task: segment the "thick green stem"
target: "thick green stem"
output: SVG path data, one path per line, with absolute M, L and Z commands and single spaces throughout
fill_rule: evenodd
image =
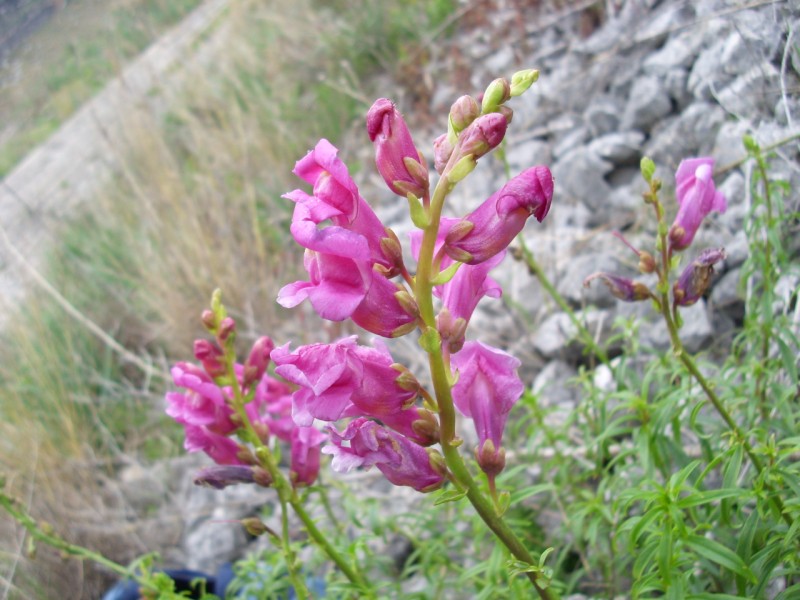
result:
M 298 596 L 308 598 L 310 597 L 303 578 L 298 572 L 294 552 L 291 548 L 288 537 L 288 515 L 287 504 L 291 506 L 297 516 L 302 521 L 309 536 L 337 566 L 351 582 L 359 587 L 363 598 L 375 598 L 374 593 L 371 588 L 356 570 L 344 558 L 317 527 L 303 506 L 301 499 L 280 469 L 271 450 L 260 439 L 244 408 L 244 399 L 233 369 L 233 360 L 227 360 L 228 372 L 233 382 L 231 386 L 234 394 L 233 407 L 242 422 L 248 440 L 256 449 L 255 454 L 261 466 L 269 472 L 281 503 L 282 513 L 282 550 L 285 556 L 289 573 Z
M 471 475 L 458 450 L 460 442 L 456 435 L 456 414 L 451 393 L 450 375 L 444 361 L 441 345 L 428 351 L 429 362 L 440 422 L 440 443 L 446 464 L 457 484 L 466 492 L 466 496 L 484 522 L 516 559 L 531 566 L 535 565 L 533 557 L 502 518 L 497 513 L 491 501 L 484 495 Z M 419 257 L 415 290 L 422 320 L 426 329 L 436 329 L 436 323 L 433 303 L 434 251 L 443 204 L 450 187 L 446 172 L 435 189 L 430 207 L 430 225 L 425 229 Z M 557 594 L 547 587 L 536 572 L 527 572 L 526 575 L 542 600 L 557 600 Z

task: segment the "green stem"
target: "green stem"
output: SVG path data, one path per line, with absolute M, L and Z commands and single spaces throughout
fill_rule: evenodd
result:
M 535 276 L 543 287 L 553 299 L 560 308 L 566 313 L 577 330 L 580 337 L 584 343 L 599 360 L 604 364 L 609 365 L 609 358 L 606 352 L 595 342 L 593 337 L 586 327 L 580 321 L 574 311 L 563 297 L 557 290 L 535 258 L 533 254 L 527 246 L 521 233 L 517 238 L 520 248 L 522 257 L 528 268 L 531 274 Z
M 458 485 L 466 491 L 466 497 L 489 528 L 506 547 L 516 559 L 532 566 L 536 564 L 532 556 L 503 519 L 497 513 L 491 501 L 483 494 L 467 468 L 458 450 L 461 441 L 456 437 L 456 414 L 451 394 L 450 379 L 440 344 L 434 349 L 428 351 L 431 375 L 439 413 L 440 427 L 440 443 L 447 466 Z M 446 170 L 434 191 L 430 209 L 430 225 L 425 229 L 419 257 L 416 279 L 416 299 L 420 309 L 420 315 L 426 329 L 435 329 L 436 325 L 433 303 L 434 251 L 443 204 L 450 187 Z M 542 600 L 556 600 L 558 595 L 540 580 L 540 573 L 527 572 L 526 575 Z
M 776 142 L 761 149 L 761 153 L 767 153 L 791 142 L 800 139 L 800 132 L 781 139 Z M 739 167 L 745 163 L 751 158 L 750 153 L 744 157 L 738 160 L 721 167 L 714 172 L 715 176 L 720 175 Z
M 764 187 L 764 201 L 766 208 L 766 221 L 763 239 L 764 262 L 762 291 L 771 296 L 773 288 L 772 249 L 769 233 L 773 225 L 773 210 L 766 165 L 763 157 L 763 153 L 759 148 L 754 156 Z M 769 352 L 772 330 L 772 315 L 768 312 L 769 318 L 764 320 L 761 327 L 761 347 L 762 367 L 756 377 L 756 396 L 758 400 L 762 419 L 766 420 L 769 416 L 769 410 L 767 400 L 767 384 L 765 376 L 769 359 Z
M 122 577 L 136 580 L 140 587 L 159 594 L 159 598 L 164 598 L 170 600 L 182 600 L 185 596 L 161 590 L 155 585 L 131 569 L 108 559 L 102 555 L 87 548 L 72 544 L 49 532 L 32 517 L 19 507 L 17 501 L 0 491 L 0 505 L 12 518 L 26 529 L 33 538 L 62 552 L 80 559 L 88 559 L 106 568 Z
M 288 515 L 287 504 L 291 506 L 295 513 L 303 523 L 308 534 L 311 538 L 339 568 L 351 582 L 357 585 L 365 598 L 375 598 L 374 593 L 371 588 L 360 575 L 343 557 L 317 527 L 303 506 L 301 499 L 280 469 L 271 450 L 261 440 L 254 428 L 244 408 L 244 399 L 233 369 L 233 360 L 228 359 L 230 354 L 226 349 L 226 361 L 234 395 L 233 408 L 241 420 L 247 437 L 256 449 L 255 454 L 261 466 L 269 472 L 281 503 L 283 532 L 282 546 L 290 576 L 299 597 L 310 598 L 310 594 L 297 570 L 295 555 L 289 544 L 288 535 Z
M 677 326 L 670 309 L 668 280 L 670 269 L 670 253 L 668 249 L 667 229 L 665 225 L 663 209 L 653 190 L 654 205 L 658 221 L 662 264 L 658 271 L 659 281 L 658 288 L 660 309 L 668 330 L 674 354 L 680 361 L 702 388 L 706 396 L 735 438 L 742 446 L 759 476 L 763 476 L 764 466 L 756 454 L 744 433 L 734 420 L 708 381 L 699 369 L 691 355 L 685 350 L 679 336 Z M 784 503 L 764 476 L 763 483 L 766 490 L 770 493 L 769 500 L 788 526 L 792 527 L 793 519 L 786 513 Z

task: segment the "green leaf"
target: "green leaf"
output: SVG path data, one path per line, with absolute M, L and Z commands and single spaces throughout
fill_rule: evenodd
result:
M 780 336 L 777 336 L 775 340 L 778 345 L 784 368 L 789 375 L 792 381 L 797 381 L 798 377 L 797 364 L 796 365 L 797 358 L 796 354 L 792 351 Z
M 699 555 L 725 568 L 754 582 L 756 581 L 755 577 L 749 568 L 739 555 L 720 543 L 705 537 L 697 535 L 690 535 L 685 541 L 686 545 Z
M 455 262 L 447 268 L 436 275 L 430 282 L 435 286 L 442 285 L 447 283 L 452 280 L 458 270 L 464 263 L 459 262 Z
M 720 489 L 694 493 L 679 500 L 676 504 L 682 509 L 707 504 L 715 501 L 745 495 L 746 491 L 737 488 L 731 489 Z
M 411 193 L 407 193 L 407 198 L 409 205 L 411 219 L 414 225 L 420 229 L 426 229 L 430 223 L 430 219 L 428 214 L 418 197 Z
M 434 506 L 438 506 L 450 502 L 454 502 L 459 501 L 464 498 L 467 494 L 467 490 L 462 490 L 454 489 L 452 490 L 443 490 L 438 496 L 434 502 Z
M 419 339 L 419 344 L 427 353 L 432 354 L 440 351 L 441 347 L 441 338 L 439 333 L 434 327 L 427 327 Z
M 705 592 L 697 594 L 692 594 L 687 596 L 687 600 L 748 600 L 748 598 L 746 597 L 736 595 L 721 593 L 716 593 Z

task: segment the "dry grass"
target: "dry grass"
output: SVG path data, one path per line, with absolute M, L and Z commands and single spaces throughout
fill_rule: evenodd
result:
M 380 68 L 391 49 L 385 45 L 392 35 L 400 40 L 423 29 L 408 19 L 395 24 L 377 0 L 364 0 L 339 12 L 319 9 L 312 0 L 289 2 L 234 2 L 222 23 L 196 49 L 201 58 L 185 72 L 178 72 L 157 96 L 131 109 L 122 135 L 112 134 L 124 166 L 111 187 L 92 201 L 87 212 L 67 225 L 44 276 L 78 311 L 165 376 L 171 358 L 188 358 L 192 340 L 201 333 L 198 317 L 215 287 L 220 287 L 245 341 L 265 332 L 287 339 L 287 327 L 303 338 L 303 328 L 319 331 L 319 323 L 290 321 L 274 301 L 279 287 L 291 279 L 301 264 L 299 252 L 287 234 L 292 204 L 279 196 L 300 184 L 290 172 L 295 161 L 323 135 L 339 142 L 367 107 L 369 94 L 360 83 L 370 69 Z M 161 398 L 168 383 L 129 365 L 43 293 L 34 293 L 5 335 L 0 352 L 0 379 L 6 391 L 0 401 L 2 421 L 0 469 L 8 475 L 9 487 L 37 517 L 51 522 L 65 537 L 124 561 L 149 549 L 137 546 L 113 520 L 121 517 L 101 485 L 119 465 L 178 451 L 179 427 L 164 424 Z M 0 519 L 4 540 L 0 571 L 8 597 L 97 597 L 106 581 L 43 550 L 36 561 L 26 560 L 9 523 Z

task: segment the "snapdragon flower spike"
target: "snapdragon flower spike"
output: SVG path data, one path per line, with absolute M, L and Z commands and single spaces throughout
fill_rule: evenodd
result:
M 434 441 L 414 430 L 414 422 L 426 419 L 413 404 L 418 394 L 417 389 L 407 389 L 398 384 L 401 373 L 393 367 L 394 362 L 386 347 L 373 348 L 357 345 L 355 335 L 330 344 L 313 344 L 299 347 L 293 353 L 289 348 L 289 344 L 275 349 L 272 353 L 278 375 L 300 387 L 293 395 L 293 419 L 298 426 L 310 426 L 314 419 L 331 422 L 350 416 L 367 416 L 380 419 L 388 425 L 396 428 L 402 433 L 427 445 Z
M 321 443 L 328 437 L 320 431 L 313 427 L 295 427 L 291 435 L 291 446 L 290 479 L 294 487 L 311 486 L 316 481 L 320 468 Z
M 465 342 L 462 350 L 451 356 L 451 367 L 459 373 L 458 379 L 452 390 L 454 404 L 461 413 L 468 417 L 472 418 L 479 438 L 479 444 L 476 450 L 476 459 L 492 485 L 496 475 L 500 473 L 505 465 L 505 456 L 502 446 L 502 437 L 509 412 L 524 391 L 524 386 L 516 372 L 521 363 L 514 357 L 500 350 L 475 341 Z
M 366 121 L 369 138 L 374 144 L 376 155 L 376 164 L 379 172 L 388 186 L 394 193 L 404 197 L 410 192 L 419 198 L 427 194 L 429 185 L 428 170 L 424 159 L 414 143 L 408 128 L 401 114 L 390 100 L 380 97 L 372 106 L 367 114 Z
M 714 158 L 704 157 L 683 160 L 678 167 L 676 174 L 676 196 L 679 206 L 679 210 L 669 232 L 670 251 L 684 250 L 691 244 L 699 227 L 706 216 L 713 211 L 724 213 L 727 207 L 727 202 L 723 194 L 716 190 L 712 177 L 714 162 Z
M 471 213 L 452 226 L 445 239 L 444 251 L 455 260 L 474 265 L 490 259 L 505 249 L 522 230 L 528 218 L 533 215 L 540 223 L 549 211 L 553 195 L 554 181 L 550 170 L 545 166 L 538 166 L 527 169 L 512 179 Z
M 676 306 L 689 306 L 697 302 L 707 290 L 711 282 L 711 278 L 714 272 L 714 265 L 725 258 L 726 254 L 724 248 L 712 248 L 703 250 L 699 256 L 686 267 L 673 287 L 673 296 Z
M 592 280 L 599 279 L 606 285 L 613 296 L 625 302 L 635 302 L 645 300 L 652 297 L 650 290 L 647 286 L 639 282 L 612 274 L 604 272 L 597 272 L 587 277 L 583 282 L 584 287 L 589 287 Z
M 329 426 L 331 444 L 324 447 L 322 452 L 333 456 L 332 467 L 336 472 L 348 472 L 355 468 L 367 468 L 375 465 L 392 484 L 400 486 L 408 486 L 420 492 L 429 492 L 439 488 L 445 482 L 444 474 L 432 464 L 428 451 L 408 438 L 390 430 L 367 418 L 357 418 L 349 423 L 342 434 L 334 428 Z

